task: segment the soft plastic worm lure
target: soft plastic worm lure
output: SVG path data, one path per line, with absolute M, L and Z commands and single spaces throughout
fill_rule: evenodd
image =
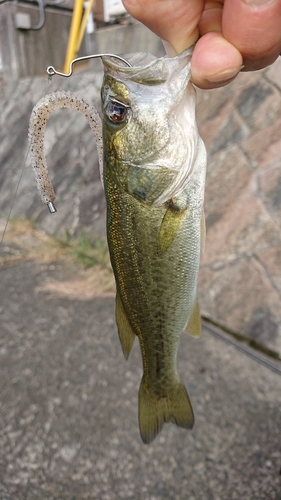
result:
M 66 107 L 74 109 L 81 112 L 86 117 L 95 136 L 97 147 L 100 169 L 102 179 L 103 148 L 102 139 L 102 126 L 100 117 L 95 108 L 85 101 L 84 97 L 80 97 L 71 92 L 55 92 L 47 95 L 39 101 L 33 109 L 30 120 L 29 129 L 30 154 L 31 164 L 35 174 L 38 189 L 40 193 L 42 201 L 47 205 L 51 213 L 56 212 L 56 209 L 53 203 L 55 199 L 55 193 L 51 182 L 48 176 L 48 172 L 44 149 L 44 136 L 46 124 L 50 114 L 53 110 Z
M 55 193 L 51 182 L 48 176 L 48 172 L 44 149 L 44 136 L 46 124 L 50 114 L 53 110 L 65 107 L 75 109 L 83 113 L 90 125 L 95 137 L 97 146 L 101 179 L 103 184 L 103 155 L 102 126 L 101 119 L 95 108 L 85 101 L 83 97 L 80 97 L 71 92 L 57 92 L 47 95 L 39 101 L 33 109 L 30 120 L 28 137 L 29 136 L 31 164 L 35 174 L 38 189 L 42 200 L 48 207 L 51 213 L 57 212 L 53 202 L 55 199 Z M 121 61 L 126 66 L 131 67 L 131 64 L 125 59 L 119 55 L 105 54 L 95 54 L 77 58 L 71 61 L 69 73 L 62 73 L 58 71 L 52 66 L 47 67 L 47 73 L 51 79 L 54 75 L 66 77 L 71 77 L 73 70 L 73 65 L 78 62 L 85 60 L 97 58 L 101 58 L 105 56 Z

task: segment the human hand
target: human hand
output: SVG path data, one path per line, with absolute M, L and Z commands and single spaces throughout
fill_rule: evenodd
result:
M 249 71 L 263 68 L 273 63 L 281 53 L 281 0 L 134 0 L 123 0 L 123 4 L 130 14 L 144 24 L 163 40 L 168 54 L 171 56 L 181 52 L 196 42 L 191 64 L 192 82 L 199 87 L 204 89 L 221 87 L 233 80 L 240 70 Z

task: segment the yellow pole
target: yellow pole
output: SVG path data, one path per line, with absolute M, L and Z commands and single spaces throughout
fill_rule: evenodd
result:
M 83 0 L 75 0 L 70 31 L 67 50 L 64 67 L 64 73 L 68 73 L 71 61 L 76 57 L 76 50 L 77 38 L 81 21 L 83 9 Z
M 89 16 L 93 7 L 94 1 L 95 0 L 88 0 L 87 5 L 87 7 L 84 13 L 80 29 L 78 36 L 76 47 L 76 52 L 77 54 L 79 50 L 83 39 L 87 23 L 88 19 Z

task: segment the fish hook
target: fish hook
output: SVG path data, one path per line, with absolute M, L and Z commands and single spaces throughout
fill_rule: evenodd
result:
M 117 59 L 125 63 L 128 67 L 132 67 L 132 66 L 127 60 L 122 57 L 121 56 L 109 53 L 103 53 L 99 54 L 95 54 L 87 56 L 80 57 L 75 59 L 71 61 L 69 71 L 69 73 L 63 73 L 58 71 L 52 66 L 48 66 L 46 70 L 49 77 L 51 77 L 55 75 L 56 74 L 60 76 L 66 77 L 70 77 L 72 75 L 73 71 L 73 65 L 77 62 L 85 60 L 107 56 L 110 57 Z

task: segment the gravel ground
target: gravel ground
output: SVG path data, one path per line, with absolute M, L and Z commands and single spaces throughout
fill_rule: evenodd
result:
M 65 298 L 38 289 L 49 279 L 65 282 L 67 288 L 78 276 L 80 269 L 62 261 L 48 265 L 30 259 L 2 265 L 0 272 L 1 305 L 0 360 L 1 405 L 0 456 L 0 500 L 68 499 L 75 500 L 89 499 L 108 500 L 127 499 L 144 500 L 244 500 L 281 499 L 280 479 L 281 455 L 281 377 L 205 332 L 199 340 L 182 335 L 179 356 L 179 370 L 187 386 L 194 407 L 196 422 L 193 431 L 186 431 L 168 423 L 153 443 L 147 446 L 142 443 L 138 432 L 137 409 L 138 388 L 142 372 L 139 348 L 137 340 L 127 363 L 123 358 L 115 325 L 113 296 Z

